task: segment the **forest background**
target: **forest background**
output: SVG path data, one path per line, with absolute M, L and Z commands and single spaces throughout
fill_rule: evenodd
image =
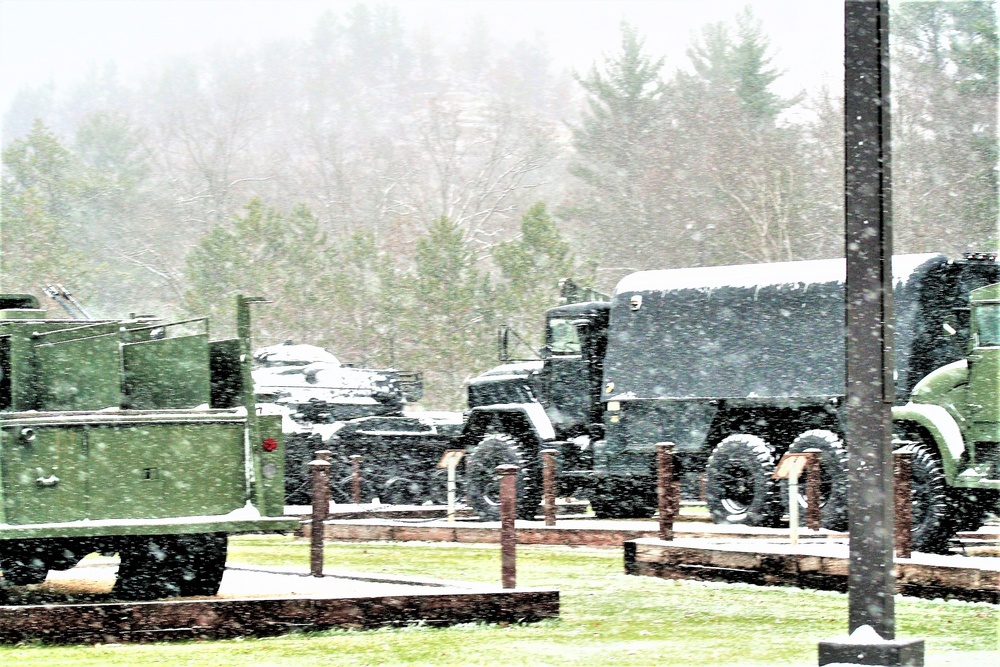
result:
M 95 71 L 68 94 L 46 83 L 21 90 L 4 115 L 0 290 L 39 292 L 40 284 L 64 284 L 97 316 L 145 312 L 177 316 L 211 314 L 214 334 L 232 334 L 234 294 L 262 296 L 274 302 L 257 310 L 255 336 L 259 345 L 291 340 L 323 346 L 354 365 L 424 370 L 426 408 L 461 409 L 464 380 L 495 364 L 495 330 L 503 322 L 537 343 L 544 309 L 558 303 L 558 281 L 565 277 L 609 293 L 618 279 L 633 270 L 839 257 L 843 254 L 843 91 L 821 90 L 785 98 L 773 91 L 783 73 L 773 65 L 772 43 L 749 7 L 728 21 L 705 25 L 689 46 L 684 63 L 670 63 L 646 49 L 643 34 L 623 23 L 618 50 L 597 55 L 589 72 L 557 71 L 548 57 L 543 38 L 514 44 L 493 41 L 485 24 L 449 38 L 409 28 L 390 6 L 360 5 L 321 17 L 309 38 L 171 59 L 136 81 L 124 83 L 112 69 Z M 915 2 L 895 6 L 892 19 L 893 209 L 896 253 L 941 252 L 951 255 L 998 248 L 997 25 L 995 1 Z

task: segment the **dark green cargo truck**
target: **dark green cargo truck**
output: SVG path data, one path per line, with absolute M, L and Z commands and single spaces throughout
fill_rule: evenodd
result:
M 649 517 L 656 508 L 655 443 L 674 442 L 677 467 L 692 496 L 703 481 L 709 509 L 715 522 L 773 526 L 783 521 L 788 498 L 772 475 L 783 453 L 819 448 L 822 471 L 822 521 L 825 528 L 842 531 L 847 525 L 847 451 L 843 439 L 845 384 L 845 265 L 843 259 L 637 272 L 623 278 L 608 301 L 572 298 L 545 313 L 546 337 L 541 359 L 503 364 L 468 382 L 469 411 L 461 443 L 467 450 L 467 500 L 483 517 L 496 517 L 496 464 L 520 464 L 521 518 L 534 516 L 541 493 L 540 449 L 559 449 L 559 493 L 588 499 L 599 517 Z M 1000 483 L 1000 367 L 997 334 L 1000 270 L 995 253 L 973 253 L 953 260 L 939 254 L 897 256 L 893 259 L 895 402 L 893 413 L 898 445 L 914 452 L 914 539 L 917 550 L 942 552 L 955 531 L 978 526 L 988 511 L 995 511 Z
M 113 595 L 125 599 L 216 594 L 222 579 L 229 534 L 294 530 L 298 521 L 283 518 L 283 444 L 279 418 L 259 416 L 254 406 L 249 361 L 249 299 L 238 299 L 239 336 L 235 339 L 210 341 L 207 318 L 168 323 L 149 317 L 108 320 L 49 319 L 31 294 L 0 294 L 0 570 L 5 584 L 22 585 L 42 582 L 49 570 L 68 569 L 89 553 L 120 554 L 121 562 Z

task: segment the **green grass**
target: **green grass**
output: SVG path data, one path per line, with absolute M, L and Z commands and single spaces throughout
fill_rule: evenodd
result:
M 615 667 L 661 665 L 817 665 L 817 642 L 844 634 L 847 615 L 846 595 L 817 591 L 654 579 L 623 575 L 621 550 L 521 546 L 518 552 L 518 585 L 529 587 L 555 587 L 561 591 L 561 618 L 533 624 L 501 626 L 478 624 L 445 628 L 413 627 L 367 631 L 327 631 L 264 639 L 66 647 L 35 645 L 0 647 L 0 665 L 246 665 L 256 667 L 285 665 L 611 665 Z M 499 556 L 497 546 L 412 543 L 329 544 L 325 556 L 328 567 L 353 571 L 496 583 L 499 579 Z M 896 598 L 898 636 L 926 639 L 929 664 L 956 652 L 983 652 L 974 659 L 985 667 L 990 661 L 988 651 L 998 651 L 998 610 L 995 605 Z M 308 566 L 308 542 L 284 537 L 244 537 L 232 539 L 230 563 Z

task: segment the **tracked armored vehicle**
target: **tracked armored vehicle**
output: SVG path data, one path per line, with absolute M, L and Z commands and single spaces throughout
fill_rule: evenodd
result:
M 446 413 L 407 413 L 404 409 L 420 400 L 422 393 L 421 373 L 388 369 L 355 368 L 344 364 L 331 353 L 316 346 L 287 343 L 261 348 L 255 352 L 253 378 L 258 403 L 264 411 L 282 414 L 286 441 L 286 502 L 292 506 L 311 503 L 311 483 L 308 464 L 319 449 L 331 450 L 331 501 L 344 504 L 353 500 L 351 455 L 359 455 L 362 474 L 361 500 L 397 504 L 436 502 L 444 492 L 444 483 L 435 472 L 435 464 L 461 426 L 461 415 Z

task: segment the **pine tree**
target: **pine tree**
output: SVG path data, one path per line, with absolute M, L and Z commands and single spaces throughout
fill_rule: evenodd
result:
M 997 22 L 993 1 L 908 3 L 900 6 L 893 16 L 893 195 L 895 242 L 901 252 L 941 251 L 950 253 L 998 247 L 997 116 Z
M 36 120 L 30 134 L 22 139 L 14 140 L 3 152 L 4 174 L 2 184 L 3 222 L 0 226 L 0 288 L 15 291 L 31 290 L 42 283 L 62 283 L 87 301 L 92 297 L 89 274 L 95 263 L 81 251 L 76 243 L 78 234 L 74 213 L 80 186 L 80 165 L 74 154 L 40 121 Z
M 234 320 L 233 295 L 258 296 L 272 300 L 272 305 L 262 309 L 257 321 L 259 326 L 257 334 L 263 342 L 278 342 L 292 337 L 308 343 L 323 343 L 323 335 L 309 327 L 315 312 L 327 313 L 325 307 L 317 307 L 313 299 L 327 295 L 331 272 L 337 265 L 315 218 L 309 210 L 299 205 L 286 216 L 254 197 L 245 207 L 244 215 L 234 217 L 230 224 L 216 224 L 189 254 L 186 262 L 185 279 L 189 287 L 185 295 L 185 305 L 191 313 L 211 316 L 224 331 Z
M 462 227 L 444 216 L 435 220 L 417 242 L 415 256 L 415 267 L 410 286 L 411 295 L 406 334 L 411 342 L 408 357 L 411 367 L 422 369 L 425 374 L 425 402 L 433 407 L 455 409 L 464 402 L 463 381 L 478 370 L 482 370 L 492 355 L 490 351 L 496 324 L 488 278 L 477 269 L 473 247 Z
M 677 204 L 675 208 L 677 219 L 686 219 L 685 230 L 697 249 L 697 264 L 719 264 L 740 261 L 781 261 L 811 256 L 815 250 L 796 242 L 802 216 L 804 191 L 799 128 L 779 124 L 780 113 L 799 101 L 799 97 L 783 98 L 771 90 L 781 72 L 772 67 L 771 45 L 749 7 L 737 16 L 734 28 L 722 22 L 705 25 L 700 38 L 688 50 L 691 72 L 679 72 L 670 102 L 672 163 L 684 165 L 676 175 Z
M 606 57 L 602 67 L 594 66 L 587 77 L 575 77 L 587 93 L 586 108 L 580 126 L 573 128 L 574 157 L 569 171 L 583 183 L 583 189 L 574 196 L 575 204 L 566 212 L 584 224 L 591 250 L 601 255 L 603 265 L 635 267 L 637 252 L 655 230 L 648 213 L 650 197 L 656 195 L 642 189 L 645 171 L 655 167 L 655 156 L 650 154 L 649 148 L 662 127 L 662 102 L 666 87 L 660 75 L 665 59 L 652 60 L 643 50 L 644 42 L 633 28 L 623 22 L 621 26 L 621 51 L 613 57 Z
M 497 316 L 500 320 L 513 326 L 520 334 L 533 337 L 540 329 L 539 324 L 544 310 L 553 306 L 558 302 L 560 280 L 567 278 L 581 279 L 584 271 L 577 266 L 569 245 L 556 226 L 544 203 L 538 201 L 521 218 L 520 236 L 499 245 L 492 250 L 492 257 L 500 272 L 496 287 Z

